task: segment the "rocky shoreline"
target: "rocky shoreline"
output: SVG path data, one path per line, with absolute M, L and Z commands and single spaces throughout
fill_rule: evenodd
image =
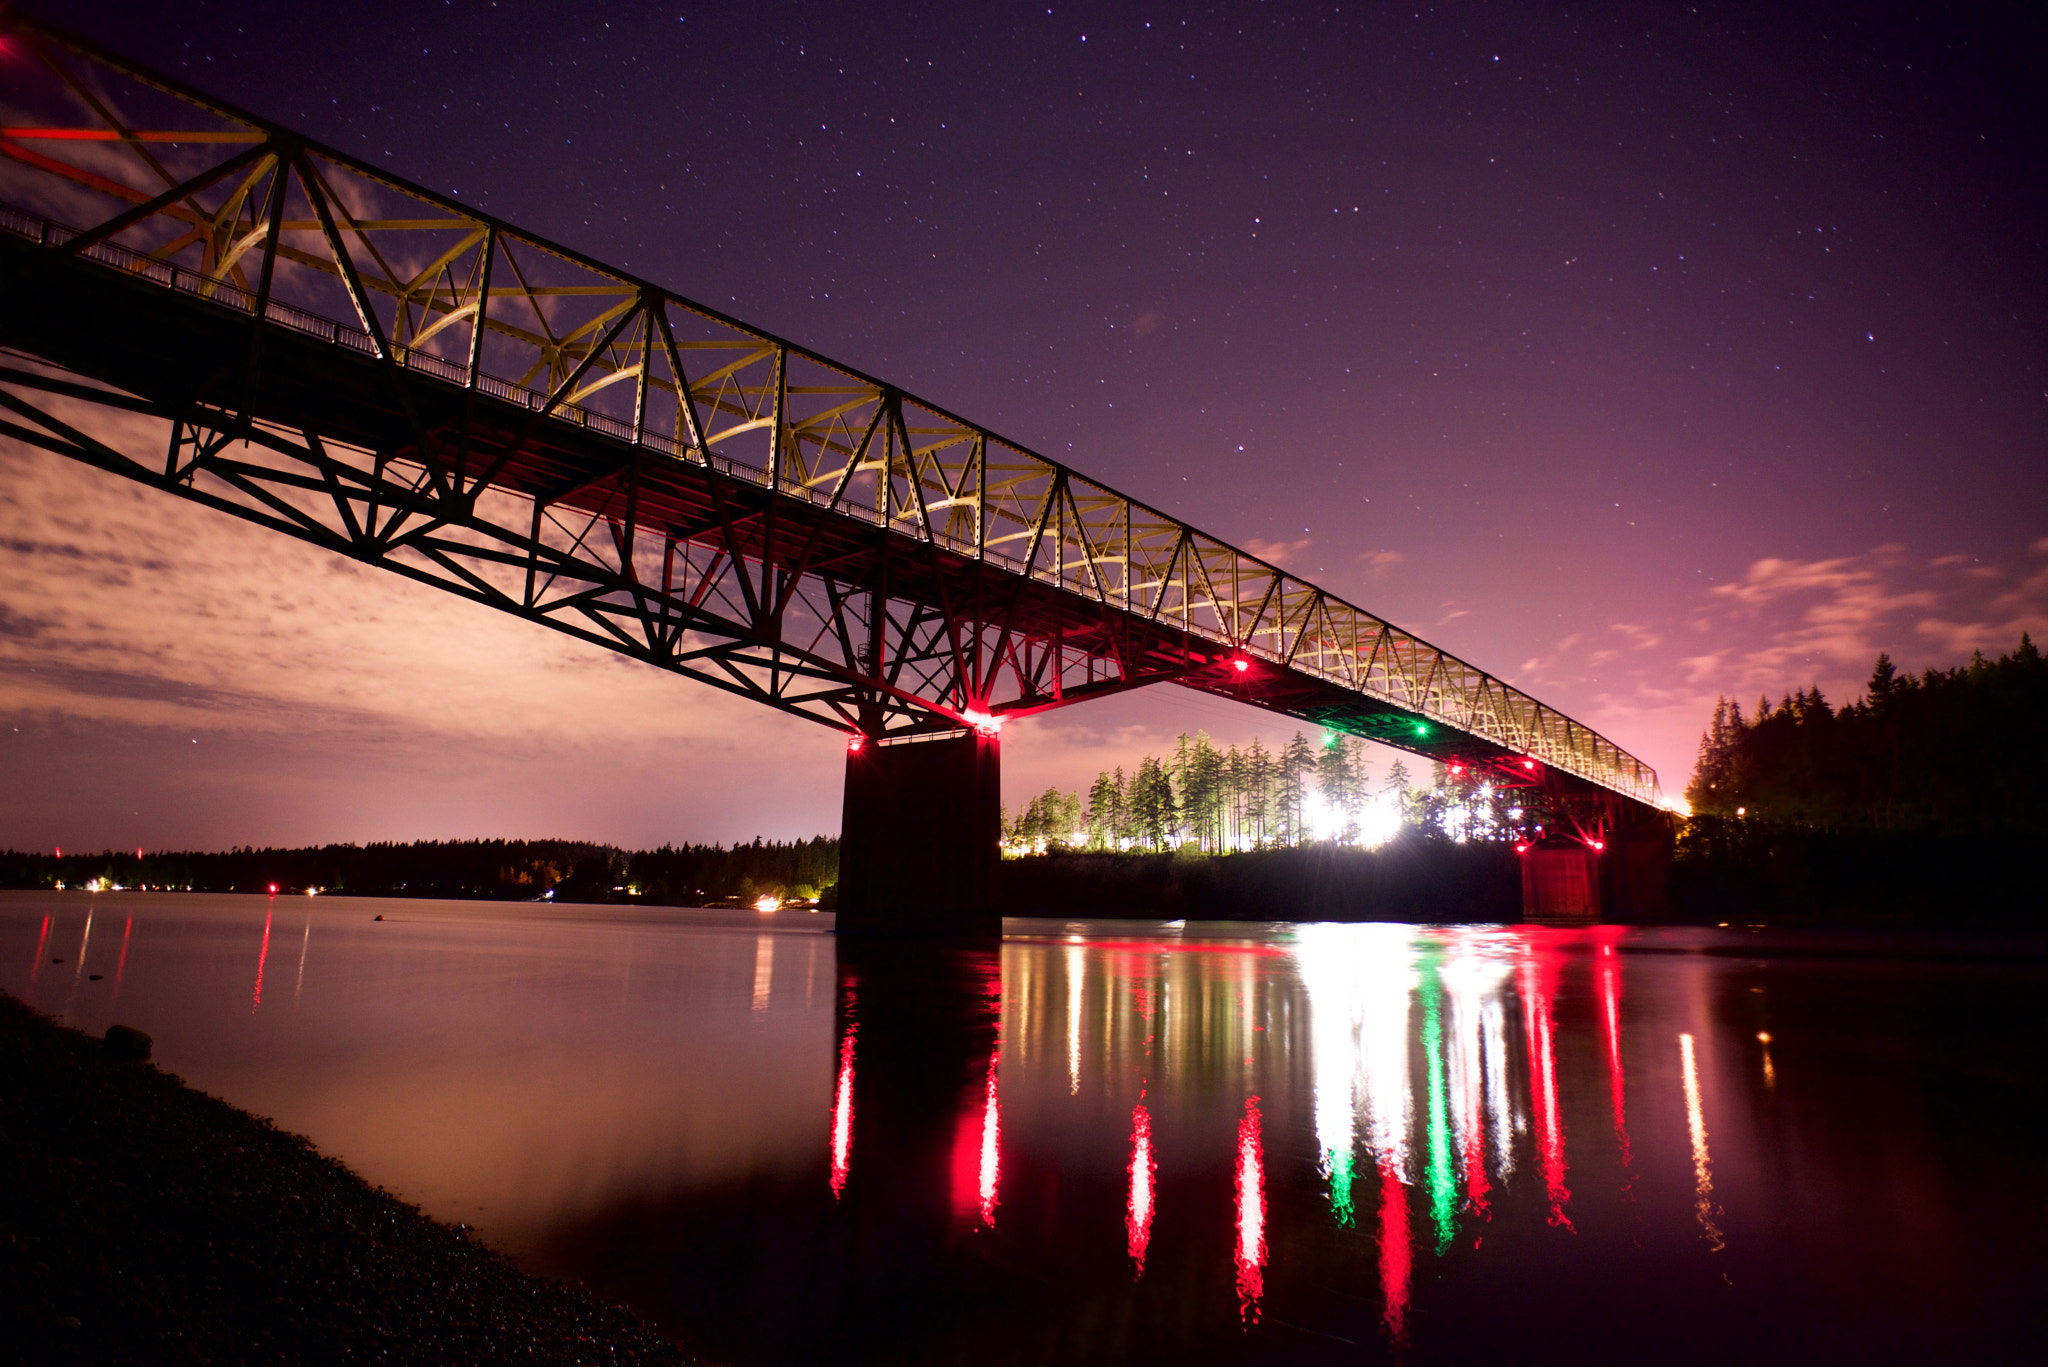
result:
M 418 1363 L 687 1364 L 695 1361 L 629 1312 L 575 1287 L 527 1276 L 464 1230 L 439 1223 L 316 1152 L 306 1140 L 196 1090 L 118 1046 L 63 1026 L 0 992 L 0 1336 L 25 1362 L 97 1364 Z

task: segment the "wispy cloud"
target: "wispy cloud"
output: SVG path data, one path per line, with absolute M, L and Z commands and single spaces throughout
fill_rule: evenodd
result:
M 1818 685 L 1837 704 L 1859 696 L 1877 653 L 1885 650 L 1905 670 L 1951 665 L 1979 649 L 1990 655 L 2011 649 L 2025 630 L 2040 638 L 2048 627 L 2048 537 L 2035 540 L 2020 572 L 1972 555 L 1912 556 L 1904 546 L 1885 544 L 1860 555 L 1809 560 L 1776 556 L 1755 561 L 1735 581 L 1713 587 L 1663 623 L 1649 619 L 1611 625 L 1626 647 L 1619 650 L 1594 634 L 1573 633 L 1522 665 L 1517 683 L 1595 699 L 1583 720 L 1659 760 L 1668 787 L 1682 782 L 1692 745 L 1717 695 L 1749 700 Z
M 1639 650 L 1653 649 L 1662 644 L 1663 634 L 1648 627 L 1627 623 L 1615 623 L 1609 629 L 1625 637 L 1631 648 Z
M 1277 541 L 1254 538 L 1243 542 L 1243 548 L 1251 554 L 1275 566 L 1286 566 L 1307 551 L 1313 544 L 1311 537 L 1305 537 L 1287 541 Z
M 397 755 L 476 788 L 485 773 L 524 790 L 505 793 L 504 811 L 556 811 L 554 818 L 523 817 L 504 832 L 572 831 L 605 836 L 585 818 L 592 774 L 661 771 L 663 787 L 692 776 L 656 819 L 623 818 L 662 839 L 807 833 L 837 825 L 836 737 L 827 731 L 564 636 L 55 456 L 0 443 L 0 712 L 21 744 L 78 745 L 77 736 L 157 737 L 172 736 L 234 737 L 241 753 L 278 755 L 312 746 L 374 768 L 370 755 Z M 767 799 L 788 772 L 819 792 L 777 811 Z M 402 832 L 351 821 L 306 835 L 340 839 Z M 477 827 L 492 825 L 487 795 L 469 814 Z M 215 838 L 265 839 L 270 833 L 254 829 Z M 447 834 L 450 828 L 431 820 L 414 834 Z M 9 762 L 41 762 L 27 750 Z

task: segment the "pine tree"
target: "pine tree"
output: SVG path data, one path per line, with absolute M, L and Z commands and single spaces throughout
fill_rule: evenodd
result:
M 1122 823 L 1121 769 L 1115 778 L 1107 771 L 1099 772 L 1089 791 L 1085 821 L 1088 846 L 1093 849 L 1113 849 L 1117 847 L 1118 831 Z
M 1175 830 L 1178 816 L 1171 778 L 1165 766 L 1155 757 L 1148 755 L 1142 758 L 1132 785 L 1131 802 L 1133 835 L 1155 851 L 1166 848 Z
M 1205 731 L 1198 731 L 1184 749 L 1183 767 L 1179 776 L 1184 830 L 1205 850 L 1215 850 L 1221 847 L 1224 796 L 1222 759 Z
M 1274 838 L 1273 788 L 1274 764 L 1272 757 L 1255 737 L 1246 751 L 1246 821 L 1250 843 L 1262 847 Z
M 1279 760 L 1276 786 L 1280 843 L 1291 845 L 1303 843 L 1308 837 L 1306 826 L 1307 776 L 1315 767 L 1315 752 L 1304 735 L 1297 731 L 1283 751 Z
M 1316 759 L 1316 765 L 1319 790 L 1330 810 L 1337 829 L 1337 839 L 1342 843 L 1352 843 L 1356 838 L 1358 796 L 1359 792 L 1358 757 L 1347 736 L 1337 732 L 1328 738 Z
M 1868 704 L 1874 712 L 1883 713 L 1900 687 L 1893 662 L 1887 652 L 1879 652 L 1867 690 Z M 2032 646 L 2023 633 L 2022 644 L 2023 650 Z
M 1233 744 L 1225 752 L 1223 760 L 1223 785 L 1225 793 L 1225 827 L 1223 835 L 1223 847 L 1227 849 L 1241 849 L 1247 842 L 1245 837 L 1248 771 L 1244 754 Z

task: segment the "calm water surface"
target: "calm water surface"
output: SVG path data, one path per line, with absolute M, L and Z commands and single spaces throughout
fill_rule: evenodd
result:
M 737 1363 L 2041 1361 L 2048 1186 L 2042 962 L 2025 956 L 1906 957 L 1887 944 L 1726 931 L 1014 921 L 1000 952 L 947 954 L 837 943 L 818 915 L 320 899 L 0 893 L 0 987 L 93 1032 L 118 1019 L 152 1033 L 162 1066 L 293 1131 L 442 1219 L 467 1223 L 530 1269 L 580 1280 L 633 1305 L 709 1356 Z

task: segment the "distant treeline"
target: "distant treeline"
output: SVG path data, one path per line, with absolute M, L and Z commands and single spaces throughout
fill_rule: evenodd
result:
M 596 902 L 637 900 L 677 905 L 765 895 L 818 897 L 837 883 L 838 841 L 818 836 L 808 841 L 669 846 L 635 853 L 588 842 L 554 840 L 381 843 L 288 849 L 238 847 L 224 852 L 52 854 L 0 851 L 0 886 L 12 888 L 113 887 L 249 893 L 321 891 L 339 895 L 517 900 L 555 896 L 559 901 Z
M 2037 834 L 2048 815 L 2048 665 L 2024 634 L 2015 652 L 1992 661 L 1978 652 L 1967 665 L 1912 676 L 1898 673 L 1887 655 L 1879 655 L 1864 697 L 1835 710 L 1815 687 L 1772 704 L 1760 698 L 1751 714 L 1724 700 L 1716 706 L 1687 795 L 1693 814 L 1682 828 L 1671 896 L 1682 911 L 1711 916 L 1746 911 L 1953 922 L 2038 924 L 2043 918 Z

